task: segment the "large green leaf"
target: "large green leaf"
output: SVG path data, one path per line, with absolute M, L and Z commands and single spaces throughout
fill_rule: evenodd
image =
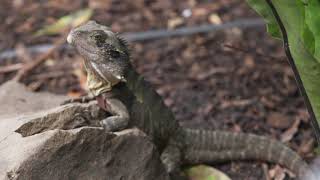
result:
M 319 125 L 320 119 L 320 1 L 318 0 L 271 0 L 284 26 L 288 36 L 288 41 L 290 50 L 308 97 Z M 266 19 L 268 20 L 268 28 L 276 29 L 275 26 L 276 21 L 270 7 L 265 0 L 247 0 L 248 3 L 260 14 Z M 273 33 L 270 34 L 279 37 Z
M 318 62 L 320 62 L 320 10 L 320 1 L 318 0 L 309 0 L 307 5 L 305 7 L 305 19 L 306 23 L 311 31 L 314 38 L 315 43 L 314 46 L 314 55 Z

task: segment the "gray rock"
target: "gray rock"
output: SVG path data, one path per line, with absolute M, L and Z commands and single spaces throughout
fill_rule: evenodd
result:
M 57 129 L 62 129 L 66 130 L 70 129 L 74 129 L 78 127 L 88 126 L 93 127 L 100 127 L 100 121 L 109 115 L 98 106 L 96 101 L 91 102 L 83 104 L 79 103 L 74 103 L 61 106 L 47 110 L 37 113 L 32 114 L 24 117 L 24 124 L 14 131 L 20 133 L 23 137 L 32 135 L 50 130 Z
M 98 121 L 96 119 L 91 123 L 81 125 L 90 125 L 77 128 L 75 128 L 75 124 L 80 124 L 66 119 L 57 118 L 57 121 L 46 121 L 39 117 L 43 116 L 51 112 L 60 111 L 65 108 L 70 108 L 70 106 L 52 108 L 67 98 L 44 93 L 38 94 L 27 92 L 23 85 L 10 82 L 0 88 L 0 101 L 4 101 L 9 104 L 4 112 L 0 104 L 0 179 L 45 180 L 58 180 L 71 179 L 98 180 L 102 179 L 111 180 L 167 180 L 168 177 L 159 159 L 159 155 L 154 146 L 147 136 L 142 132 L 136 129 L 131 129 L 115 133 L 107 133 L 102 128 L 95 126 L 90 126 Z M 15 88 L 19 87 L 21 90 L 8 91 L 8 87 Z M 22 98 L 27 101 L 15 103 Z M 20 134 L 14 131 L 20 131 L 25 137 Z M 11 95 L 7 95 L 10 91 Z M 31 98 L 38 98 L 35 100 Z
M 128 180 L 146 180 L 157 179 L 162 180 L 167 179 L 166 175 L 159 159 L 158 154 L 153 145 L 139 130 L 128 130 L 119 134 L 106 133 L 102 128 L 94 128 L 85 127 L 71 130 L 51 130 L 46 132 L 23 138 L 13 134 L 4 141 L 0 143 L 0 179 L 19 179 L 46 180 L 81 179 L 86 180 L 93 179 Z
M 15 116 L 23 114 L 35 112 L 51 108 L 57 106 L 62 102 L 68 98 L 67 96 L 56 95 L 48 93 L 37 93 L 29 92 L 26 87 L 22 84 L 18 83 L 15 81 L 8 81 L 1 86 L 0 91 L 0 122 L 3 117 Z

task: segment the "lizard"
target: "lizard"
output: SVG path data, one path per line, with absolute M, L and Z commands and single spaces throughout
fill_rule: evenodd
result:
M 99 107 L 106 111 L 111 113 L 111 116 L 100 121 L 101 126 L 108 132 L 118 131 L 131 127 L 137 127 L 146 133 L 152 140 L 160 153 L 160 158 L 167 172 L 172 176 L 180 171 L 181 165 L 189 165 L 203 163 L 210 164 L 236 160 L 254 160 L 280 164 L 291 170 L 301 179 L 310 169 L 308 165 L 295 151 L 278 141 L 267 137 L 251 134 L 222 131 L 215 131 L 196 129 L 190 129 L 182 127 L 175 118 L 173 112 L 164 103 L 161 96 L 153 89 L 150 83 L 145 80 L 143 76 L 138 73 L 133 66 L 130 60 L 130 53 L 127 42 L 121 38 L 118 34 L 113 32 L 109 27 L 99 24 L 94 21 L 90 21 L 71 30 L 67 38 L 67 42 L 72 45 L 83 58 L 84 66 L 87 72 L 87 85 L 90 92 L 96 100 Z M 80 98 L 88 100 L 93 98 Z

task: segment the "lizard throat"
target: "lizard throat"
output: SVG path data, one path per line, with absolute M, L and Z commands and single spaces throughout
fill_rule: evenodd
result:
M 112 90 L 112 87 L 119 83 L 114 81 L 112 82 L 105 79 L 100 76 L 98 72 L 95 71 L 91 64 L 91 63 L 86 60 L 84 60 L 85 70 L 86 68 L 87 74 L 87 86 L 89 90 L 94 96 L 98 96 L 101 94 Z

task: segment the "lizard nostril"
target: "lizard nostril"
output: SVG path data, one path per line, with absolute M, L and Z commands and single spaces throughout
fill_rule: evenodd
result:
M 78 37 L 83 33 L 81 31 L 77 31 L 77 29 L 72 30 L 70 33 L 69 33 L 67 37 L 67 41 L 69 44 L 73 44 L 76 37 Z
M 72 32 L 70 32 L 67 37 L 67 42 L 70 44 L 72 44 L 73 38 Z

